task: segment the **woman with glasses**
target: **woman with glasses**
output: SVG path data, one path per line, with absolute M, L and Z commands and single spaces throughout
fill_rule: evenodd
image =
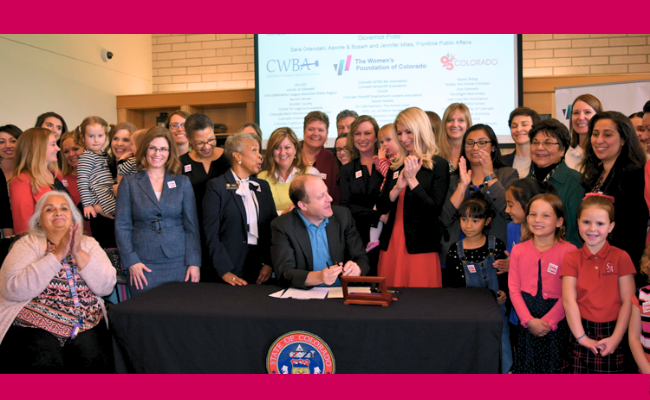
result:
M 289 196 L 289 188 L 292 181 L 295 176 L 306 174 L 310 174 L 320 176 L 320 172 L 316 168 L 306 165 L 304 165 L 298 139 L 292 129 L 288 127 L 281 127 L 274 131 L 268 141 L 267 150 L 264 156 L 264 169 L 259 173 L 257 177 L 268 182 L 270 186 L 278 216 L 295 208 Z
M 503 161 L 496 135 L 490 126 L 483 124 L 477 124 L 467 129 L 462 140 L 462 147 L 457 170 L 451 173 L 449 191 L 440 217 L 443 225 L 448 228 L 443 240 L 441 255 L 444 263 L 450 246 L 461 239 L 460 220 L 456 212 L 463 201 L 475 191 L 481 191 L 496 214 L 489 226 L 489 234 L 506 243 L 507 239 L 507 224 L 510 218 L 506 211 L 505 192 L 512 183 L 519 179 L 517 170 L 506 166 Z
M 558 196 L 564 205 L 567 225 L 566 239 L 578 247 L 583 246 L 578 230 L 576 216 L 577 210 L 584 196 L 585 190 L 580 184 L 580 173 L 568 166 L 564 157 L 571 141 L 568 128 L 556 119 L 548 119 L 536 122 L 528 133 L 530 140 L 531 171 L 528 176 L 534 178 L 540 182 L 549 182 L 556 188 Z
M 200 113 L 190 114 L 185 123 L 185 127 L 192 150 L 179 158 L 182 165 L 182 173 L 189 178 L 194 190 L 198 220 L 203 221 L 203 210 L 202 205 L 208 181 L 225 173 L 230 167 L 222 148 L 217 147 L 213 123 L 207 115 Z M 219 280 L 212 265 L 208 250 L 203 224 L 199 223 L 201 238 L 202 260 L 202 282 L 215 282 Z
M 123 178 L 118 189 L 115 228 L 116 241 L 123 265 L 129 269 L 131 294 L 135 295 L 168 282 L 199 281 L 201 260 L 199 232 L 194 193 L 189 178 L 180 174 L 181 166 L 171 133 L 166 128 L 154 127 L 143 134 L 136 152 L 137 173 Z
M 338 170 L 340 170 L 342 166 L 348 164 L 351 160 L 350 154 L 347 148 L 347 140 L 348 134 L 344 133 L 337 137 L 335 144 L 335 152 L 337 160 L 338 161 L 337 166 Z

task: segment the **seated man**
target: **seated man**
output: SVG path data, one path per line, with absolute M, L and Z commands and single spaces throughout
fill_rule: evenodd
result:
M 341 273 L 345 276 L 358 276 L 368 274 L 369 264 L 365 249 L 350 212 L 347 208 L 331 205 L 332 199 L 323 180 L 319 176 L 309 175 L 301 175 L 294 178 L 290 187 L 289 195 L 295 207 L 292 211 L 277 218 L 271 223 L 272 234 L 271 257 L 280 286 L 303 288 L 320 285 L 340 285 L 338 277 Z

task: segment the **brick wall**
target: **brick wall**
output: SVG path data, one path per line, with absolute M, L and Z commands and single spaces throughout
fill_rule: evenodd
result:
M 254 34 L 202 34 L 198 35 L 182 34 L 153 34 L 152 42 L 153 93 L 181 91 L 254 88 L 255 84 L 254 67 Z
M 640 73 L 650 72 L 650 35 L 604 34 L 523 34 L 523 77 L 570 75 Z
M 153 93 L 175 91 L 254 88 L 255 84 L 254 69 L 254 47 L 253 34 L 203 34 L 199 35 L 179 34 L 152 34 Z M 650 35 L 578 34 L 523 34 L 523 77 L 571 75 L 636 73 L 650 72 Z

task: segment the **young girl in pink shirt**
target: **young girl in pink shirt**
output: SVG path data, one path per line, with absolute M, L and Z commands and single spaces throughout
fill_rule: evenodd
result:
M 573 335 L 570 339 L 570 358 L 569 373 L 624 373 L 624 352 L 621 343 L 628 326 L 632 305 L 629 299 L 634 295 L 635 285 L 634 280 L 635 268 L 630 257 L 624 250 L 608 245 L 607 236 L 614 228 L 614 206 L 611 197 L 593 193 L 586 196 L 577 211 L 578 227 L 580 235 L 584 241 L 583 247 L 568 254 L 564 261 L 562 272 L 562 288 L 563 302 L 568 324 Z
M 557 196 L 545 193 L 531 198 L 526 210 L 526 219 L 528 230 L 521 243 L 514 246 L 511 253 L 509 271 L 509 287 L 511 300 L 521 324 L 525 329 L 520 329 L 516 350 L 513 373 L 539 374 L 544 373 L 561 373 L 565 365 L 569 331 L 562 303 L 561 279 L 560 277 L 562 262 L 566 254 L 577 248 L 564 240 L 566 224 L 562 202 Z

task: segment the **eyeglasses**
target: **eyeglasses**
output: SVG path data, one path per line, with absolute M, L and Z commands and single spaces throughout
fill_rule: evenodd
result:
M 216 146 L 216 139 L 211 139 L 206 142 L 195 142 L 196 147 L 202 148 L 206 147 L 206 145 L 212 146 Z
M 170 123 L 170 128 L 175 129 L 183 128 L 185 127 L 184 123 L 172 123 L 171 125 Z
M 490 140 L 482 140 L 476 141 L 470 140 L 466 140 L 465 143 L 465 147 L 470 148 L 474 147 L 475 143 L 479 148 L 481 148 L 485 147 L 488 143 L 492 143 L 491 142 Z
M 541 145 L 542 145 L 542 147 L 546 149 L 550 148 L 554 145 L 559 145 L 559 143 L 557 142 L 543 141 L 545 142 L 533 141 L 531 143 L 532 148 L 533 147 L 537 147 Z
M 161 147 L 163 148 L 158 148 L 154 146 L 149 146 L 147 150 L 153 153 L 160 152 L 161 154 L 165 154 L 169 152 L 169 148 Z
M 337 154 L 339 153 L 343 153 L 347 152 L 346 148 L 344 147 L 339 147 L 335 148 Z

